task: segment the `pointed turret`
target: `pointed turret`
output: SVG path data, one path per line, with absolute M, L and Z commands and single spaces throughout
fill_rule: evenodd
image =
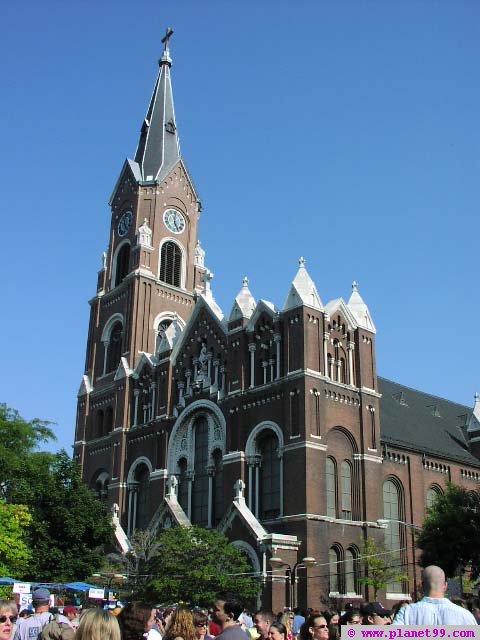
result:
M 323 310 L 323 305 L 315 284 L 305 267 L 305 260 L 302 256 L 299 260 L 299 269 L 292 283 L 284 305 L 283 310 L 293 309 L 299 306 L 305 305 L 319 310 Z
M 348 306 L 355 318 L 359 326 L 373 333 L 376 333 L 376 329 L 370 314 L 368 307 L 359 293 L 358 288 L 358 284 L 355 280 L 352 284 L 352 293 L 348 302 Z
M 480 397 L 478 393 L 475 393 L 474 399 L 475 401 L 473 411 L 470 417 L 468 422 L 467 431 L 471 434 L 475 433 L 477 436 L 480 432 Z
M 162 40 L 164 47 L 163 55 L 159 61 L 159 72 L 148 110 L 142 126 L 140 138 L 135 157 L 135 161 L 140 165 L 143 181 L 161 180 L 181 158 L 179 140 L 176 124 L 170 73 L 172 61 L 169 50 L 169 39 L 173 33 L 173 29 L 167 29 L 166 35 Z
M 241 318 L 249 319 L 252 315 L 256 306 L 256 302 L 252 294 L 249 289 L 249 281 L 247 277 L 244 276 L 242 288 L 236 297 L 229 316 L 229 321 L 237 320 Z

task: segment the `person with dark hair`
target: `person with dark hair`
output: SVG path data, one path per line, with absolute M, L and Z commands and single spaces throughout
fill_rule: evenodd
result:
M 237 596 L 231 593 L 222 593 L 217 595 L 213 609 L 213 621 L 220 625 L 222 632 L 216 637 L 220 640 L 250 640 L 250 634 L 244 630 L 238 620 L 244 609 L 244 605 Z
M 300 629 L 299 638 L 302 640 L 328 640 L 329 636 L 328 626 L 327 621 L 322 614 L 311 614 L 307 619 Z
M 332 608 L 329 608 L 322 612 L 322 614 L 325 618 L 327 622 L 329 631 L 329 640 L 339 640 L 340 636 L 340 628 L 339 623 L 340 619 L 340 615 L 338 611 Z
M 287 640 L 287 628 L 280 622 L 273 622 L 270 626 L 269 632 L 268 636 L 269 640 Z
M 352 607 L 347 610 L 340 618 L 340 626 L 347 625 L 362 624 L 360 610 Z
M 365 603 L 361 608 L 362 617 L 362 625 L 381 625 L 390 624 L 391 622 L 390 618 L 391 614 L 391 610 L 386 610 L 379 602 Z
M 143 640 L 143 636 L 152 628 L 155 618 L 156 610 L 150 605 L 138 601 L 134 601 L 129 603 L 125 606 L 117 617 L 120 627 L 122 640 Z
M 265 640 L 269 637 L 269 632 L 271 624 L 275 621 L 275 617 L 272 611 L 266 610 L 259 610 L 255 615 L 254 620 L 254 624 L 257 630 L 261 637 Z
M 208 616 L 203 609 L 193 609 L 193 622 L 195 629 L 197 640 L 213 640 L 212 636 L 208 635 Z

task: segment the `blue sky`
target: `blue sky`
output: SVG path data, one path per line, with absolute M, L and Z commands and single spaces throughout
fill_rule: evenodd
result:
M 108 200 L 125 158 L 134 156 L 140 127 L 154 85 L 164 29 L 172 25 L 173 84 L 182 151 L 205 206 L 200 229 L 217 301 L 227 314 L 246 274 L 253 294 L 282 306 L 302 255 L 324 301 L 348 295 L 355 278 L 376 322 L 378 374 L 472 407 L 474 391 L 480 390 L 480 345 L 474 329 L 479 316 L 480 90 L 477 76 L 480 53 L 480 4 L 476 1 L 278 1 L 77 1 L 30 1 L 1 4 L 0 18 L 5 26 L 0 44 L 3 98 L 0 104 L 3 245 L 0 398 L 28 418 L 41 417 L 56 422 L 57 446 L 72 447 L 77 393 L 83 371 L 89 307 L 109 229 Z

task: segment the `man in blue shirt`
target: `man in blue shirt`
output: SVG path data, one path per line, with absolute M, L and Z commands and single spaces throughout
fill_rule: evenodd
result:
M 466 609 L 452 603 L 445 595 L 447 588 L 447 584 L 444 572 L 439 566 L 431 565 L 423 569 L 422 578 L 424 597 L 419 602 L 407 606 L 400 609 L 393 622 L 394 625 L 418 625 L 422 626 L 463 625 L 477 625 L 476 621 L 473 615 Z

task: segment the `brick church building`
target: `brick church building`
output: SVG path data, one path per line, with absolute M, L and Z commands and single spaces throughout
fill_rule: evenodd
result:
M 262 603 L 278 611 L 289 599 L 286 577 L 292 569 L 298 578 L 296 598 L 301 605 L 351 601 L 367 595 L 358 580 L 363 568 L 357 560 L 367 536 L 382 542 L 410 580 L 389 585 L 382 598 L 386 604 L 415 592 L 419 578 L 415 562 L 413 526 L 422 524 L 426 508 L 449 480 L 477 493 L 480 476 L 480 400 L 471 408 L 432 396 L 376 376 L 376 326 L 355 282 L 348 302 L 340 298 L 324 303 L 301 258 L 282 309 L 265 300 L 254 300 L 247 278 L 225 315 L 215 301 L 199 235 L 201 203 L 180 149 L 171 82 L 171 61 L 167 36 L 154 91 L 143 123 L 135 157 L 125 161 L 112 194 L 109 244 L 92 298 L 84 374 L 79 393 L 74 451 L 86 482 L 113 510 L 120 547 L 128 548 L 128 538 L 137 528 L 199 525 L 220 530 L 244 550 L 263 583 Z M 316 560 L 315 566 L 294 566 L 307 556 Z M 281 558 L 285 565 L 272 571 L 271 558 Z

